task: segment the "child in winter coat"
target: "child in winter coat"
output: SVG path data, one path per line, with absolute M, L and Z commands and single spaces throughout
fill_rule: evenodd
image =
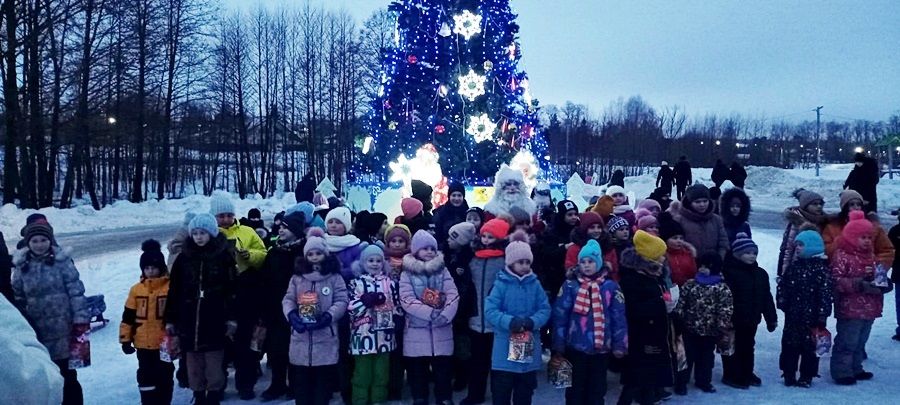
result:
M 748 220 L 751 210 L 750 199 L 742 189 L 738 188 L 730 188 L 722 193 L 719 200 L 719 210 L 723 223 L 724 227 L 729 239 L 729 243 L 733 242 L 738 233 L 744 233 L 752 238 L 751 229 Z
M 673 202 L 669 209 L 674 219 L 683 227 L 685 240 L 697 250 L 697 254 L 702 256 L 705 252 L 716 252 L 724 259 L 729 246 L 729 240 L 721 217 L 715 213 L 715 204 L 711 198 L 710 191 L 707 187 L 701 184 L 695 184 L 685 190 L 682 202 Z
M 14 304 L 26 318 L 34 329 L 40 342 L 45 346 L 64 379 L 63 396 L 63 403 L 81 403 L 83 397 L 76 371 L 69 368 L 70 351 L 69 346 L 72 336 L 77 336 L 90 329 L 90 318 L 84 298 L 84 287 L 73 261 L 65 250 L 55 245 L 52 227 L 45 220 L 27 224 L 22 231 L 24 247 L 15 252 L 13 259 L 12 285 Z
M 777 273 L 780 276 L 793 261 L 795 255 L 794 251 L 796 235 L 803 230 L 814 230 L 820 233 L 829 219 L 824 211 L 824 199 L 820 194 L 801 188 L 791 194 L 798 200 L 799 205 L 786 208 L 783 215 L 787 223 L 780 247 Z
M 631 236 L 631 227 L 626 219 L 616 216 L 611 216 L 607 224 L 607 229 L 611 237 L 613 247 L 616 252 L 617 257 L 621 258 L 622 253 L 628 248 L 632 247 Z
M 476 229 L 473 224 L 466 222 L 461 222 L 450 227 L 443 251 L 447 267 L 457 287 L 460 298 L 460 302 L 456 316 L 453 321 L 454 346 L 454 391 L 461 391 L 467 387 L 469 372 L 467 365 L 471 358 L 471 339 L 469 335 L 468 319 L 475 315 L 477 306 L 476 302 L 475 287 L 472 279 L 470 267 L 471 262 L 474 257 L 474 252 L 471 245 L 476 236 Z
M 353 268 L 357 277 L 350 282 L 349 290 L 350 298 L 348 311 L 351 323 L 350 353 L 354 356 L 354 369 L 352 381 L 353 405 L 365 405 L 369 403 L 381 403 L 387 401 L 388 391 L 390 353 L 396 349 L 393 318 L 395 314 L 402 313 L 397 283 L 391 279 L 388 265 L 384 257 L 382 249 L 376 245 L 368 245 L 360 255 L 360 260 L 354 263 Z
M 621 285 L 626 301 L 625 310 L 629 334 L 629 351 L 623 376 L 624 387 L 619 403 L 630 403 L 632 398 L 641 404 L 651 404 L 659 400 L 663 388 L 674 384 L 670 337 L 672 333 L 667 305 L 669 290 L 666 285 L 664 259 L 667 245 L 660 239 L 643 231 L 637 231 L 634 238 L 634 247 L 628 249 L 622 253 L 620 264 L 622 276 Z
M 659 223 L 657 217 L 649 211 L 645 209 L 639 209 L 636 213 L 637 222 L 634 230 L 642 230 L 656 236 L 659 236 Z
M 695 386 L 705 392 L 710 393 L 717 392 L 711 383 L 712 371 L 715 361 L 715 350 L 722 337 L 732 329 L 733 298 L 730 290 L 724 282 L 721 273 L 722 261 L 716 253 L 706 253 L 700 260 L 700 269 L 695 278 L 687 281 L 681 289 L 680 298 L 675 310 L 675 315 L 683 326 L 685 347 L 687 358 L 687 369 L 679 373 L 675 391 L 683 390 L 690 377 L 693 368 Z
M 602 404 L 606 393 L 606 375 L 610 352 L 617 358 L 621 358 L 628 352 L 628 330 L 625 317 L 625 299 L 617 283 L 608 277 L 607 269 L 603 265 L 601 248 L 597 240 L 589 240 L 580 251 L 577 271 L 565 282 L 555 302 L 553 313 L 553 358 L 550 363 L 559 363 L 562 356 L 573 364 L 572 386 L 566 390 L 566 404 Z
M 564 267 L 568 271 L 579 265 L 579 261 L 578 257 L 581 250 L 589 240 L 596 240 L 600 245 L 603 252 L 601 266 L 606 266 L 608 271 L 607 278 L 614 280 L 618 280 L 618 259 L 616 251 L 612 247 L 612 243 L 608 234 L 606 234 L 602 218 L 597 214 L 593 212 L 587 212 L 580 214 L 578 226 L 573 229 L 571 238 L 572 244 L 567 250 Z M 559 278 L 559 282 L 554 285 L 555 288 L 549 289 L 555 296 L 562 284 L 566 278 L 565 274 L 560 274 Z
M 339 344 L 337 323 L 346 313 L 348 306 L 348 294 L 346 285 L 341 275 L 340 264 L 335 256 L 329 254 L 328 247 L 319 228 L 311 228 L 307 235 L 307 241 L 303 249 L 304 256 L 296 261 L 295 270 L 282 301 L 282 309 L 292 328 L 289 358 L 291 379 L 297 404 L 326 405 L 330 400 L 338 378 Z
M 420 229 L 412 238 L 411 251 L 403 260 L 403 270 L 399 284 L 401 304 L 407 315 L 403 349 L 409 371 L 408 376 L 414 404 L 424 405 L 429 403 L 429 368 L 435 385 L 435 397 L 438 404 L 452 404 L 452 388 L 451 383 L 452 373 L 453 335 L 451 323 L 455 316 L 459 303 L 458 291 L 444 263 L 443 256 L 438 250 L 437 242 L 429 232 Z
M 488 322 L 485 316 L 485 300 L 492 289 L 498 274 L 502 272 L 505 267 L 505 251 L 510 224 L 503 220 L 495 218 L 486 222 L 481 228 L 479 239 L 474 243 L 475 253 L 469 267 L 474 285 L 475 307 L 475 313 L 468 318 L 469 334 L 471 342 L 471 358 L 468 368 L 468 390 L 467 397 L 463 400 L 463 404 L 478 404 L 484 402 L 487 386 L 488 377 L 491 367 L 490 361 L 494 337 L 492 325 Z
M 510 236 L 511 241 L 505 251 L 506 268 L 499 273 L 493 288 L 485 302 L 485 316 L 494 329 L 494 340 L 491 358 L 491 391 L 494 405 L 508 405 L 512 402 L 523 405 L 530 404 L 533 393 L 537 385 L 537 371 L 542 367 L 540 329 L 550 318 L 550 306 L 546 295 L 531 267 L 533 257 L 525 232 L 517 231 Z
M 761 386 L 761 380 L 754 372 L 755 335 L 759 324 L 764 317 L 768 332 L 774 332 L 777 327 L 777 316 L 770 288 L 768 273 L 757 264 L 758 246 L 745 234 L 739 233 L 731 247 L 731 253 L 725 262 L 723 273 L 727 284 L 732 293 L 733 301 L 734 353 L 730 356 L 722 356 L 723 368 L 723 383 L 734 388 L 746 389 L 750 386 Z
M 390 270 L 390 275 L 393 281 L 399 282 L 402 271 L 403 258 L 408 254 L 411 236 L 409 230 L 405 225 L 395 224 L 388 227 L 384 233 L 385 254 Z M 403 331 L 405 327 L 405 321 L 401 310 L 401 314 L 395 317 L 394 339 L 397 350 L 391 351 L 389 388 L 388 399 L 394 401 L 400 401 L 402 394 L 405 368 L 402 348 L 403 340 Z
M 209 214 L 199 214 L 193 218 L 188 227 L 191 236 L 186 241 L 182 252 L 175 261 L 171 270 L 168 298 L 165 307 L 166 332 L 171 336 L 178 336 L 181 352 L 186 358 L 190 388 L 194 391 L 195 402 L 217 405 L 221 400 L 227 382 L 224 370 L 224 354 L 226 343 L 233 338 L 237 330 L 236 296 L 237 264 L 233 247 L 219 230 L 215 218 Z
M 785 322 L 781 344 L 780 367 L 783 372 L 785 386 L 797 386 L 809 389 L 813 378 L 818 376 L 819 359 L 816 355 L 812 332 L 815 329 L 825 329 L 827 317 L 831 314 L 833 299 L 829 264 L 824 252 L 824 241 L 816 231 L 808 230 L 796 234 L 794 251 L 796 259 L 788 267 L 778 280 L 776 304 L 785 314 Z M 798 361 L 800 366 L 800 378 L 797 380 Z
M 837 333 L 835 337 L 831 360 L 831 376 L 838 385 L 854 385 L 857 381 L 873 379 L 873 373 L 863 370 L 862 363 L 869 334 L 875 319 L 882 316 L 883 304 L 883 295 L 889 288 L 878 287 L 873 282 L 877 259 L 874 253 L 873 231 L 874 225 L 866 219 L 863 211 L 854 211 L 849 213 L 849 222 L 845 225 L 840 238 L 836 242 L 838 246 L 834 257 L 831 262 L 831 268 L 834 285 L 835 315 L 837 322 Z
M 631 206 L 628 201 L 628 198 L 623 187 L 619 186 L 611 186 L 606 191 L 606 195 L 613 199 L 613 214 L 618 217 L 624 218 L 628 223 L 629 228 L 633 228 L 636 226 L 637 222 L 635 214 Z
M 140 258 L 140 266 L 142 273 L 140 281 L 131 288 L 125 305 L 119 330 L 119 340 L 124 354 L 129 355 L 137 351 L 138 365 L 138 385 L 142 404 L 170 404 L 172 399 L 174 366 L 171 362 L 161 361 L 160 356 L 160 344 L 165 332 L 163 315 L 169 291 L 169 280 L 168 271 L 158 240 L 148 240 L 142 243 L 142 254 Z
M 467 210 L 465 221 L 472 224 L 476 227 L 476 231 L 480 231 L 480 229 L 484 222 L 485 215 L 484 210 L 478 207 L 472 207 Z
M 672 218 L 670 213 L 664 212 L 659 216 L 660 226 L 660 238 L 666 242 L 667 246 L 666 261 L 671 273 L 672 282 L 680 287 L 684 285 L 689 279 L 693 279 L 697 273 L 697 253 L 693 246 L 684 239 L 684 230 L 679 223 Z

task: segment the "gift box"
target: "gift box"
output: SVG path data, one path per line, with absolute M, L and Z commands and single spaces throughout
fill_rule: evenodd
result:
M 267 331 L 266 327 L 261 325 L 256 325 L 253 332 L 249 346 L 252 351 L 257 352 L 263 352 Z
M 393 318 L 394 312 L 393 304 L 388 303 L 375 307 L 372 311 L 372 317 L 373 321 L 372 330 L 377 331 L 393 330 L 395 326 Z
M 318 296 L 316 292 L 303 292 L 298 298 L 298 311 L 302 323 L 309 324 L 314 324 L 317 322 L 318 308 Z
M 830 352 L 832 347 L 832 337 L 831 332 L 824 328 L 812 328 L 812 338 L 815 345 L 815 349 L 817 357 L 823 357 L 827 356 Z
M 551 361 L 548 365 L 548 378 L 549 382 L 554 388 L 563 389 L 571 387 L 573 379 L 573 366 L 569 361 L 563 358 L 558 358 Z
M 77 331 L 71 335 L 69 347 L 70 351 L 69 364 L 68 363 L 69 369 L 77 369 L 91 366 L 90 330 L 89 326 L 82 331 Z
M 879 262 L 875 267 L 875 271 L 873 283 L 874 286 L 882 288 L 886 288 L 890 286 L 889 281 L 888 274 L 888 270 Z
M 421 299 L 423 303 L 434 308 L 443 308 L 443 301 L 442 294 L 438 290 L 430 288 L 426 288 L 423 292 Z
M 160 360 L 162 361 L 170 363 L 179 358 L 180 352 L 178 338 L 167 334 L 163 334 L 160 340 L 159 350 L 160 354 Z
M 530 330 L 518 333 L 512 333 L 509 338 L 508 355 L 508 360 L 519 363 L 529 363 L 533 362 L 534 348 L 534 342 Z

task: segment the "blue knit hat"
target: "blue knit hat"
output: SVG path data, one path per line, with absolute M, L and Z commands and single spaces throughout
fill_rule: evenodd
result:
M 288 208 L 285 212 L 286 215 L 296 212 L 300 212 L 304 215 L 307 225 L 311 224 L 314 218 L 313 214 L 315 210 L 315 206 L 309 202 L 305 201 L 297 204 Z
M 823 239 L 818 232 L 811 230 L 806 230 L 797 234 L 795 238 L 795 243 L 802 244 L 803 248 L 799 256 L 803 258 L 808 258 L 824 254 L 825 248 Z
M 364 249 L 362 251 L 359 258 L 360 263 L 365 264 L 369 257 L 374 256 L 380 256 L 384 260 L 384 253 L 381 247 L 374 244 L 370 244 Z
M 601 248 L 599 244 L 596 240 L 591 239 L 587 243 L 580 251 L 578 257 L 579 263 L 583 258 L 588 258 L 594 261 L 599 265 L 603 264 L 601 259 L 602 253 Z
M 760 252 L 759 251 L 758 247 L 754 241 L 745 233 L 742 232 L 737 234 L 735 239 L 731 246 L 732 251 L 734 256 L 737 257 L 751 250 L 756 253 Z
M 227 194 L 221 193 L 213 193 L 210 202 L 210 209 L 209 213 L 214 216 L 225 213 L 235 214 L 235 208 L 233 203 L 231 199 Z
M 214 238 L 218 236 L 219 230 L 216 219 L 210 214 L 202 213 L 197 215 L 189 222 L 188 229 L 189 233 L 192 233 L 196 228 L 204 231 Z
M 628 221 L 622 217 L 614 216 L 610 218 L 607 226 L 609 233 L 613 233 L 620 229 L 629 227 Z

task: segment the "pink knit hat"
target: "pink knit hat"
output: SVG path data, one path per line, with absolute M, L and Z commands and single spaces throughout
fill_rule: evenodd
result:
M 657 212 L 661 211 L 661 207 L 659 203 L 655 200 L 648 198 L 643 200 L 638 204 L 637 208 L 640 209 L 645 209 L 652 212 L 651 208 L 655 207 L 657 211 Z
M 422 202 L 414 198 L 404 198 L 401 202 L 401 208 L 403 215 L 407 220 L 412 219 L 421 213 L 423 209 L 423 205 Z
M 637 228 L 644 231 L 651 232 L 647 229 L 650 227 L 659 227 L 659 224 L 657 218 L 651 215 L 647 215 L 640 217 L 637 222 Z M 656 235 L 656 233 L 650 232 L 652 233 Z
M 526 233 L 520 230 L 513 233 L 509 236 L 510 243 L 508 245 L 505 251 L 505 261 L 507 266 L 510 266 L 514 263 L 520 260 L 526 259 L 533 262 L 533 254 L 529 244 L 527 243 L 528 237 Z
M 870 221 L 866 219 L 863 211 L 851 211 L 849 214 L 849 221 L 842 230 L 842 235 L 843 242 L 853 247 L 858 248 L 859 238 L 865 235 L 872 233 L 874 226 Z
M 428 232 L 424 230 L 418 230 L 413 236 L 411 242 L 411 246 L 410 251 L 414 256 L 422 249 L 429 247 L 433 247 L 436 251 L 438 247 L 436 239 Z

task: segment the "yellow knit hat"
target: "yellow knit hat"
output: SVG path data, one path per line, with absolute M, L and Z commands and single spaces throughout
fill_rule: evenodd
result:
M 666 254 L 667 248 L 666 243 L 660 238 L 642 230 L 637 230 L 633 239 L 633 244 L 638 255 L 647 260 L 658 262 Z

